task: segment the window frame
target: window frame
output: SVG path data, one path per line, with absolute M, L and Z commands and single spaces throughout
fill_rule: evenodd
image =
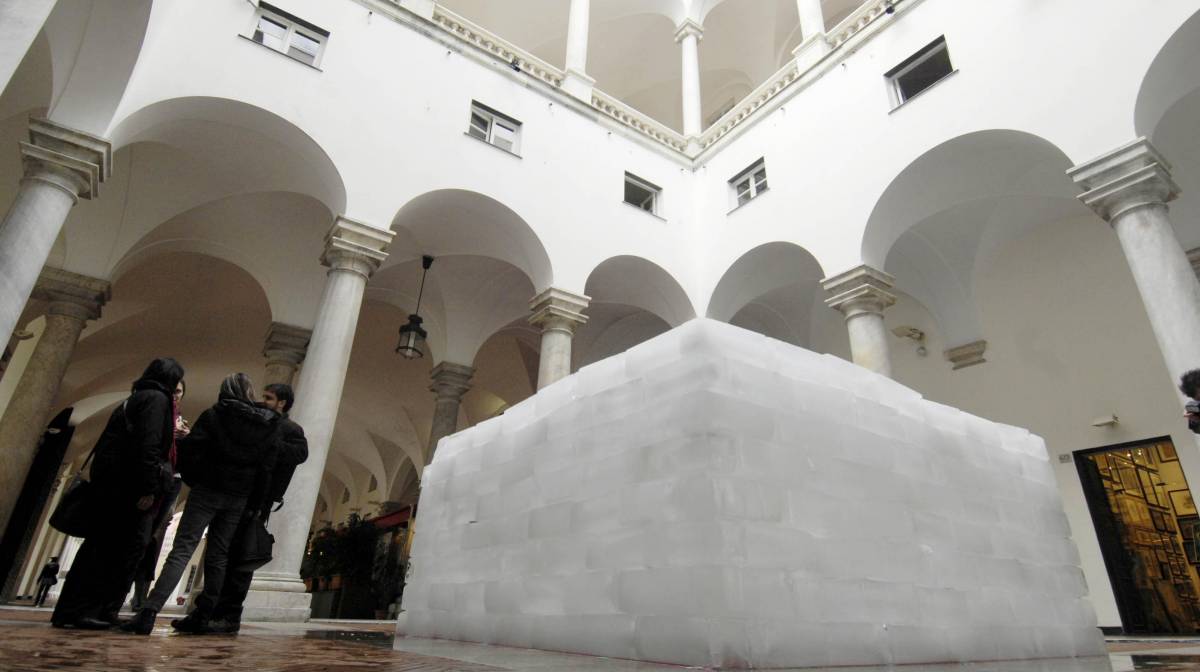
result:
M 923 47 L 886 73 L 885 77 L 888 83 L 891 100 L 894 109 L 899 107 L 921 95 L 957 72 L 949 53 L 947 42 L 944 34 Z M 950 66 L 949 70 L 920 90 L 906 97 L 901 86 L 901 79 L 940 53 L 945 53 Z
M 517 120 L 477 101 L 472 100 L 468 120 L 468 127 L 466 135 L 511 154 L 520 156 L 523 123 Z M 511 133 L 511 147 L 507 147 L 497 144 L 496 130 L 497 126 Z M 477 116 L 487 122 L 486 128 L 480 128 L 474 123 Z M 474 130 L 479 130 L 482 136 L 475 134 Z
M 253 42 L 302 64 L 319 70 L 330 36 L 329 32 L 266 2 L 258 2 L 251 27 L 245 37 Z M 260 25 L 264 19 L 284 28 L 285 32 L 282 38 L 282 48 L 277 48 L 256 37 L 261 34 Z M 293 50 L 307 54 L 306 50 L 294 46 L 293 41 L 297 35 L 316 43 L 316 52 L 310 62 L 293 54 Z
M 749 166 L 738 173 L 728 181 L 733 206 L 735 210 L 752 202 L 765 193 L 769 192 L 769 176 L 766 170 L 765 157 L 758 159 Z M 742 192 L 739 185 L 744 182 L 748 183 L 746 192 L 748 196 L 745 201 L 740 200 Z M 761 180 L 756 179 L 756 175 L 760 170 L 763 174 Z
M 661 204 L 662 188 L 626 170 L 624 174 L 623 186 L 631 184 L 649 193 L 651 202 L 651 207 L 647 208 L 642 205 L 637 203 L 633 203 L 626 199 L 623 188 L 622 202 L 641 211 L 658 217 Z

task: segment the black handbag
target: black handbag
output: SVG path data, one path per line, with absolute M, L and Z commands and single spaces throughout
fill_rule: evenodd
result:
M 256 515 L 243 520 L 237 531 L 237 535 L 231 546 L 229 556 L 230 560 L 229 567 L 236 572 L 253 572 L 269 562 L 272 558 L 272 554 L 274 538 L 267 530 L 265 521 Z
M 63 493 L 49 519 L 49 523 L 52 527 L 65 534 L 76 537 L 86 537 L 94 527 L 97 517 L 98 508 L 95 504 L 93 495 L 94 487 L 89 481 L 83 478 L 83 474 L 95 453 L 94 447 L 80 469 L 65 488 Z

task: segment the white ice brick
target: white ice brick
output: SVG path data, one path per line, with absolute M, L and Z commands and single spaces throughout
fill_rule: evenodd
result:
M 1100 654 L 1104 651 L 1043 441 L 1020 428 L 999 425 L 926 400 L 901 385 L 836 357 L 814 353 L 710 320 L 696 320 L 557 382 L 490 421 L 446 438 L 422 476 L 421 513 L 398 632 L 693 665 L 748 667 L 904 664 Z

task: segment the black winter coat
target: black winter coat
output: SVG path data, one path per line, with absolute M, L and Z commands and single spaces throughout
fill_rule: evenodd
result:
M 135 499 L 145 495 L 160 495 L 172 472 L 169 460 L 169 451 L 173 434 L 173 417 L 171 396 L 164 386 L 152 381 L 139 381 L 138 387 L 129 398 L 113 411 L 96 445 L 91 470 L 91 481 L 101 490 Z
M 180 473 L 191 487 L 201 486 L 239 497 L 248 497 L 254 493 L 256 485 L 261 482 L 264 470 L 269 472 L 273 467 L 279 439 L 279 415 L 273 411 L 232 399 L 222 399 L 199 416 L 187 437 L 179 441 Z
M 246 509 L 264 512 L 268 512 L 275 503 L 282 502 L 296 467 L 307 460 L 308 454 L 307 442 L 302 427 L 284 415 L 279 421 L 278 447 L 274 463 L 263 483 L 257 489 Z

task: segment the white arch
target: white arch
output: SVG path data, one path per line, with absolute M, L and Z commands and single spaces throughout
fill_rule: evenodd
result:
M 593 303 L 619 303 L 637 307 L 658 316 L 672 328 L 696 317 L 696 312 L 691 301 L 677 280 L 659 265 L 642 257 L 630 255 L 618 255 L 605 260 L 596 266 L 589 274 L 585 287 L 585 294 L 590 297 Z

